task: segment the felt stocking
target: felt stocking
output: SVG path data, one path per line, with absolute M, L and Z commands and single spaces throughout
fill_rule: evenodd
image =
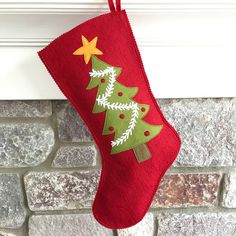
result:
M 125 11 L 121 9 L 119 0 L 116 1 L 116 8 L 112 0 L 108 0 L 111 13 L 102 15 L 87 21 L 59 37 L 38 53 L 51 75 L 61 90 L 77 110 L 91 132 L 101 154 L 102 170 L 97 193 L 93 205 L 93 213 L 98 222 L 109 228 L 116 229 L 129 227 L 139 222 L 148 210 L 161 179 L 176 157 L 180 148 L 180 140 L 178 135 L 166 120 L 162 114 L 151 91 L 144 69 L 138 48 L 136 43 Z

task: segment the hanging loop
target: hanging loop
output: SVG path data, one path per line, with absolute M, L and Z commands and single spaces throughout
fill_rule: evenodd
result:
M 109 7 L 111 12 L 117 11 L 121 11 L 121 0 L 116 0 L 116 8 L 115 8 L 113 0 L 108 0 Z
M 117 11 L 121 11 L 121 0 L 116 0 L 116 7 Z

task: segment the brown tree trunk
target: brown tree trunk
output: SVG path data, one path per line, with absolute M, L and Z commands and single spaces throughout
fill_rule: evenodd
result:
M 141 144 L 137 146 L 138 147 L 133 148 L 133 150 L 135 154 L 137 161 L 140 163 L 151 158 L 151 153 L 146 144 Z

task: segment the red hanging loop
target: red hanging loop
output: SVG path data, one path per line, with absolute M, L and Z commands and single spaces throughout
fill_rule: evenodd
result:
M 121 11 L 121 0 L 116 0 L 116 9 L 117 11 Z
M 115 8 L 113 0 L 108 0 L 109 7 L 111 12 L 117 11 L 121 11 L 121 0 L 116 0 L 116 8 Z
M 114 0 L 108 0 L 109 6 L 111 12 L 115 11 L 115 7 L 113 1 Z

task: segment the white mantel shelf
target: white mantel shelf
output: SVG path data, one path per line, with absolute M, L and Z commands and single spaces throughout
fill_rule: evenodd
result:
M 135 0 L 123 0 L 122 5 L 127 11 L 137 40 L 154 95 L 158 98 L 213 97 L 236 97 L 235 83 L 236 79 L 236 0 L 210 0 L 206 1 L 196 0 Z M 108 11 L 106 0 L 44 0 L 38 1 L 28 0 L 0 1 L 0 100 L 21 99 L 65 99 L 39 59 L 36 52 L 46 45 L 57 36 L 88 19 Z

